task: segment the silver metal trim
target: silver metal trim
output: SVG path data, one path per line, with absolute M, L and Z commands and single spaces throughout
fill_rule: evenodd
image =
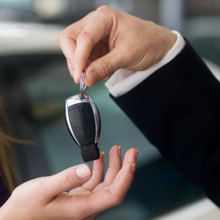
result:
M 81 76 L 80 84 L 80 88 L 81 98 L 85 98 L 84 97 L 86 94 L 86 89 L 87 87 L 84 83 L 85 72 L 83 72 Z
M 66 100 L 68 107 L 72 106 L 72 105 L 84 102 L 90 102 L 90 96 L 86 94 L 85 93 L 84 98 L 81 98 L 81 94 L 77 94 L 79 95 L 72 96 L 67 99 Z
M 95 143 L 97 144 L 99 140 L 99 135 L 98 135 L 100 127 L 99 113 L 96 106 L 94 101 L 90 95 L 90 102 L 92 109 L 95 121 L 95 130 L 96 128 Z

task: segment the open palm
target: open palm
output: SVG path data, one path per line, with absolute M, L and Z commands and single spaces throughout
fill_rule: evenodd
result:
M 55 175 L 48 177 L 43 177 L 29 181 L 16 188 L 11 197 L 1 209 L 0 215 L 1 219 L 34 220 L 44 219 L 48 220 L 65 219 L 73 220 L 86 219 L 84 220 L 92 219 L 101 212 L 107 209 L 120 204 L 123 200 L 133 180 L 135 170 L 138 151 L 134 148 L 129 149 L 126 153 L 122 165 L 121 154 L 121 148 L 115 144 L 110 151 L 109 156 L 109 166 L 103 181 L 104 165 L 104 153 L 101 153 L 99 160 L 94 161 L 93 170 L 87 165 L 82 164 L 67 169 Z M 77 170 L 83 169 L 87 175 L 77 175 Z

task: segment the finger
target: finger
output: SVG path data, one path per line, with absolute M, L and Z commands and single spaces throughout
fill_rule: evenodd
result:
M 122 163 L 121 158 L 121 147 L 117 145 L 116 145 L 112 147 L 109 153 L 109 166 L 107 171 L 105 177 L 104 181 L 98 185 L 97 186 L 93 191 L 95 193 L 96 193 L 102 190 L 108 186 L 113 182 L 116 177 L 118 173 L 121 168 Z
M 76 40 L 79 34 L 88 22 L 88 21 L 93 13 L 92 11 L 91 13 L 90 13 L 80 20 L 70 25 L 61 32 L 59 34 L 57 38 L 57 41 L 60 47 L 67 59 L 68 60 L 71 62 L 72 62 L 74 58 L 74 54 L 76 46 Z
M 74 70 L 75 69 L 73 64 L 74 62 L 74 58 L 76 47 L 76 40 L 79 34 L 85 26 L 88 21 L 94 12 L 91 12 L 82 19 L 70 25 L 59 34 L 57 38 L 57 41 L 59 45 L 67 60 L 69 61 L 68 66 L 72 66 L 70 67 L 72 68 L 68 67 L 69 69 L 70 70 Z M 73 76 L 72 71 L 70 71 L 70 74 Z
M 88 188 L 82 187 L 78 187 L 76 188 L 75 188 L 69 191 L 69 195 L 73 196 L 80 195 L 87 195 L 91 194 L 91 192 Z
M 63 31 L 58 35 L 57 40 L 58 43 L 64 55 L 69 62 L 72 63 L 74 59 L 74 57 L 76 46 L 76 41 L 71 35 L 73 31 L 72 30 L 71 31 L 72 27 L 69 27 Z
M 70 62 L 70 61 L 67 60 L 67 64 L 69 72 L 72 78 L 73 77 L 74 79 L 74 69 L 73 71 L 72 66 Z
M 132 183 L 136 166 L 137 160 L 137 151 L 135 148 L 131 148 L 133 149 L 130 149 L 126 152 L 123 166 L 121 169 L 117 178 L 110 187 L 109 187 L 91 195 L 90 197 L 90 201 L 92 206 L 91 209 L 99 212 L 117 205 L 121 204 Z
M 128 150 L 125 154 L 123 161 L 123 166 L 127 163 L 134 163 L 136 164 L 137 163 L 138 153 L 139 155 L 139 150 L 135 148 L 132 148 Z
M 92 62 L 105 55 L 109 52 L 109 43 L 104 41 L 104 39 L 103 39 L 97 43 L 93 48 L 89 58 L 91 61 Z
M 123 162 L 123 164 L 122 169 L 125 165 L 126 167 L 126 164 L 132 163 L 133 168 L 134 170 L 136 169 L 138 154 L 139 154 L 139 150 L 135 149 L 136 148 L 132 148 L 130 149 L 126 152 Z M 115 183 L 120 177 L 122 171 L 123 173 L 123 170 L 121 169 L 114 181 Z
M 87 86 L 91 86 L 104 79 L 109 78 L 112 73 L 119 69 L 127 66 L 128 62 L 130 62 L 130 60 L 124 55 L 128 54 L 127 50 L 127 46 L 122 45 L 115 48 L 108 53 L 104 56 L 101 57 L 90 64 L 87 69 L 85 79 L 85 83 Z
M 82 71 L 85 69 L 87 61 L 89 57 L 94 46 L 102 39 L 108 36 L 113 28 L 113 23 L 114 25 L 113 19 L 111 15 L 111 10 L 108 10 L 108 7 L 101 7 L 94 13 L 87 24 L 78 36 L 76 42 L 77 46 L 76 47 L 73 66 L 74 65 L 76 72 L 76 82 L 79 82 Z
M 114 182 L 109 190 L 113 198 L 117 198 L 119 201 L 123 201 L 123 200 L 131 185 L 134 177 L 134 173 L 136 169 L 138 153 L 137 149 L 133 148 L 127 151 L 124 157 L 123 165 Z
M 59 173 L 49 177 L 45 177 L 41 185 L 41 193 L 43 189 L 43 191 L 45 199 L 49 200 L 57 195 L 62 192 L 72 189 L 81 185 L 87 181 L 91 176 L 91 169 L 88 165 L 82 164 L 81 165 L 75 166 L 67 169 Z
M 99 160 L 95 160 L 93 163 L 93 167 L 92 176 L 87 182 L 83 184 L 83 187 L 85 187 L 90 190 L 92 191 L 98 184 L 102 182 L 104 170 L 105 169 L 104 158 L 104 152 L 101 152 L 100 154 L 100 158 Z
M 121 147 L 117 145 L 116 145 L 112 147 L 109 153 L 109 167 L 106 173 L 104 181 L 105 184 L 110 184 L 115 181 L 113 180 L 116 178 L 117 174 L 121 168 L 122 164 L 121 157 Z

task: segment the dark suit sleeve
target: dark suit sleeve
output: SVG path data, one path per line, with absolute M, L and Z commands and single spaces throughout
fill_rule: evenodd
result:
M 163 156 L 165 158 L 211 199 L 215 203 L 220 207 L 220 84 L 210 71 L 202 60 L 196 53 L 188 42 L 181 52 L 170 62 L 158 70 L 136 87 L 124 95 L 117 98 L 112 97 L 114 100 L 135 124 L 154 146 L 156 146 Z

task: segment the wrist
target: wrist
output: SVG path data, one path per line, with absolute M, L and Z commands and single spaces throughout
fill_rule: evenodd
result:
M 160 36 L 162 36 L 161 43 L 163 47 L 163 49 L 161 51 L 160 59 L 155 63 L 157 63 L 163 59 L 166 55 L 173 47 L 175 44 L 177 40 L 177 34 L 174 32 L 173 32 L 170 30 L 163 27 L 162 27 L 164 30 L 164 34 Z

